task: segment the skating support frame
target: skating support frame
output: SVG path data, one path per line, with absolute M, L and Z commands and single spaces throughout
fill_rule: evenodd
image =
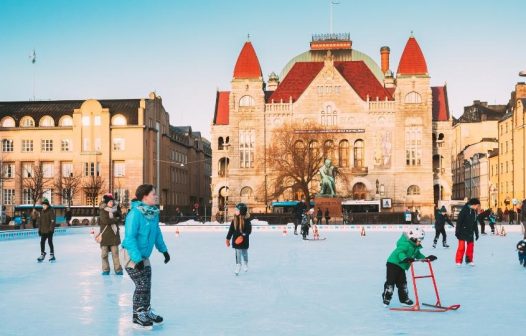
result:
M 411 273 L 415 296 L 415 305 L 408 307 L 400 307 L 390 308 L 390 310 L 399 311 L 426 312 L 444 312 L 454 310 L 461 308 L 459 304 L 448 306 L 442 306 L 439 295 L 434 273 L 432 268 L 431 261 L 427 259 L 423 259 L 418 261 L 427 263 L 429 268 L 430 274 L 426 275 L 415 275 L 413 263 L 410 264 Z M 417 279 L 421 279 L 424 278 L 431 278 L 436 296 L 436 303 L 434 304 L 420 303 L 416 282 Z M 429 308 L 423 308 L 420 306 L 431 307 Z

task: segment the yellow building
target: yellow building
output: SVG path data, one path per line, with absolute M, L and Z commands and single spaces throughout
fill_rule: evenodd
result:
M 497 212 L 498 200 L 499 173 L 499 152 L 498 148 L 490 152 L 488 157 L 490 169 L 489 170 L 489 204 L 491 209 Z
M 499 142 L 499 158 L 498 162 L 499 168 L 499 183 L 498 190 L 499 192 L 498 205 L 503 211 L 506 209 L 511 209 L 513 206 L 512 202 L 515 197 L 514 179 L 513 150 L 514 145 L 513 142 L 513 113 L 507 113 L 499 122 L 498 126 L 499 136 L 498 140 Z
M 210 142 L 188 128 L 179 128 L 170 126 L 168 114 L 164 108 L 160 97 L 152 93 L 145 99 L 86 100 L 11 102 L 0 102 L 0 137 L 2 141 L 2 200 L 8 214 L 12 209 L 13 205 L 31 203 L 30 190 L 23 187 L 35 166 L 41 167 L 46 183 L 44 195 L 55 204 L 64 203 L 54 181 L 63 176 L 81 175 L 84 183 L 92 176 L 99 176 L 105 181 L 100 194 L 111 192 L 121 201 L 132 198 L 137 186 L 149 182 L 157 187 L 160 203 L 168 215 L 176 206 L 189 207 L 196 202 L 206 206 L 210 197 L 210 161 L 211 155 Z M 73 196 L 73 205 L 87 204 L 89 199 L 84 191 Z

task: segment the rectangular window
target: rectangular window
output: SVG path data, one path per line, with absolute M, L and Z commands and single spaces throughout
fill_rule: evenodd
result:
M 41 142 L 41 151 L 44 152 L 49 152 L 53 151 L 53 140 L 49 139 L 42 139 Z
M 100 126 L 101 124 L 101 116 L 95 116 L 94 119 L 94 125 L 96 126 Z
M 99 176 L 100 174 L 100 163 L 89 162 L 85 162 L 84 165 L 84 176 Z
M 255 137 L 255 130 L 241 130 L 239 133 L 239 139 L 240 163 L 240 168 L 253 168 L 254 166 Z
M 23 189 L 22 194 L 22 203 L 25 204 L 30 204 L 32 203 L 32 199 L 31 190 L 29 189 Z
M 62 165 L 62 176 L 67 177 L 72 176 L 73 174 L 73 163 L 69 162 L 63 162 Z
M 13 152 L 14 150 L 14 141 L 11 139 L 3 139 L 2 142 L 2 152 Z
M 13 163 L 4 163 L 3 166 L 3 178 L 7 179 L 14 178 L 15 176 L 15 164 Z
M 90 139 L 88 138 L 84 138 L 83 141 L 83 146 L 82 150 L 85 151 L 90 151 Z
M 22 140 L 22 152 L 33 152 L 33 140 Z
M 13 189 L 4 189 L 3 192 L 3 201 L 5 205 L 11 205 L 15 204 L 15 190 Z
M 116 151 L 123 151 L 125 148 L 125 139 L 121 138 L 114 138 L 113 141 L 113 150 Z
M 125 162 L 119 161 L 115 161 L 114 164 L 114 176 L 117 177 L 124 177 L 125 175 Z
M 421 166 L 422 150 L 422 128 L 419 126 L 409 126 L 411 127 L 406 127 L 405 136 L 406 163 L 406 165 L 411 166 Z
M 46 178 L 52 178 L 54 175 L 54 163 L 50 162 L 44 162 L 42 165 L 42 169 L 43 177 Z
M 102 147 L 101 149 L 102 146 L 101 144 L 101 140 L 100 138 L 96 138 L 95 141 L 95 151 L 101 151 Z
M 53 193 L 53 189 L 44 189 L 43 194 L 43 198 L 47 198 L 51 203 Z
M 71 151 L 71 141 L 68 139 L 65 139 L 61 140 L 61 151 L 63 152 L 67 152 Z
M 83 116 L 82 119 L 82 125 L 85 126 L 90 126 L 90 116 Z
M 22 175 L 24 178 L 28 178 L 33 176 L 33 163 L 29 162 L 24 162 L 22 165 Z

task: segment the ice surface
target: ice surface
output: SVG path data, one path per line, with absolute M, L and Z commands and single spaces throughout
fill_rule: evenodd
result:
M 457 268 L 454 262 L 455 240 L 450 238 L 451 249 L 431 249 L 430 229 L 424 244 L 423 253 L 438 255 L 438 260 L 433 263 L 443 304 L 461 304 L 460 310 L 443 313 L 392 312 L 382 306 L 381 296 L 385 275 L 385 261 L 399 236 L 400 232 L 369 232 L 364 238 L 357 232 L 321 232 L 327 241 L 305 241 L 291 234 L 283 236 L 280 231 L 256 232 L 251 236 L 249 254 L 250 272 L 234 276 L 234 251 L 224 245 L 224 232 L 182 232 L 178 238 L 172 230 L 164 235 L 173 260 L 164 266 L 162 255 L 154 251 L 152 305 L 166 320 L 165 324 L 151 332 L 140 332 L 132 329 L 131 318 L 132 282 L 128 276 L 101 276 L 100 249 L 86 229 L 83 233 L 58 236 L 54 239 L 57 262 L 38 264 L 39 242 L 37 238 L 0 242 L 0 297 L 1 335 L 228 335 L 503 335 L 520 332 L 524 325 L 524 294 L 526 269 L 518 265 L 515 243 L 521 238 L 520 232 L 509 233 L 507 237 L 481 236 L 475 247 L 475 267 L 464 266 Z M 422 302 L 432 302 L 432 288 L 429 280 L 419 280 Z M 391 306 L 398 306 L 396 292 Z

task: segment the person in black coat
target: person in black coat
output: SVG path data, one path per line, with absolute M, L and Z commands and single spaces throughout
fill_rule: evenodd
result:
M 438 213 L 437 212 L 437 217 L 435 223 L 435 231 L 436 231 L 434 240 L 433 244 L 433 248 L 436 248 L 436 245 L 438 241 L 440 234 L 442 234 L 443 246 L 443 247 L 448 248 L 449 246 L 446 241 L 447 237 L 445 229 L 445 227 L 446 221 L 451 227 L 455 227 L 454 226 L 451 221 L 447 215 L 447 210 L 444 205 L 442 207 Z
M 520 216 L 521 221 L 523 226 L 523 229 L 524 239 L 526 239 L 526 199 L 522 201 Z
M 466 203 L 466 204 L 459 213 L 456 226 L 455 235 L 459 242 L 458 248 L 456 254 L 456 264 L 461 265 L 465 252 L 465 260 L 468 265 L 474 266 L 473 258 L 474 244 L 474 240 L 478 240 L 479 236 L 477 221 L 477 216 L 480 206 L 480 202 L 478 198 L 473 198 Z
M 324 213 L 324 217 L 325 217 L 326 224 L 329 224 L 330 217 L 329 210 L 327 207 Z
M 297 204 L 295 209 L 295 213 L 296 219 L 294 225 L 294 234 L 297 235 L 297 229 L 298 225 L 301 225 L 303 215 L 306 210 L 306 207 L 305 200 L 303 200 Z
M 226 238 L 226 246 L 228 247 L 232 246 L 235 250 L 236 263 L 235 274 L 237 276 L 241 269 L 242 259 L 244 262 L 244 271 L 248 272 L 248 257 L 249 239 L 252 229 L 247 206 L 243 202 L 236 205 L 234 213 L 234 218 L 231 223 Z
M 317 223 L 315 224 L 322 224 L 322 212 L 321 208 L 318 207 L 317 214 L 316 213 Z

